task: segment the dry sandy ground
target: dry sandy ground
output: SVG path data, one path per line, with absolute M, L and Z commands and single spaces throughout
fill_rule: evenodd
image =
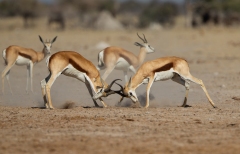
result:
M 57 35 L 58 37 L 52 48 L 53 53 L 62 50 L 75 50 L 97 65 L 97 53 L 101 50 L 95 46 L 102 41 L 111 45 L 120 46 L 138 54 L 139 48 L 133 45 L 135 41 L 141 42 L 136 34 L 137 31 L 145 34 L 149 43 L 156 49 L 156 53 L 148 54 L 145 60 L 149 60 L 164 56 L 179 56 L 184 58 L 188 61 L 193 75 L 203 80 L 211 97 L 218 108 L 213 109 L 207 100 L 202 90 L 198 85 L 192 84 L 188 102 L 192 107 L 184 108 L 178 107 L 182 102 L 185 91 L 183 87 L 170 81 L 155 83 L 151 90 L 152 98 L 149 109 L 128 107 L 132 103 L 126 98 L 121 107 L 115 107 L 120 96 L 114 95 L 104 99 L 109 108 L 94 108 L 93 103 L 83 83 L 69 77 L 61 76 L 55 82 L 51 90 L 53 105 L 59 109 L 53 110 L 40 109 L 43 105 L 41 93 L 40 81 L 49 74 L 44 61 L 35 65 L 33 78 L 34 92 L 27 95 L 25 91 L 26 81 L 26 67 L 14 66 L 11 71 L 10 78 L 13 91 L 13 95 L 9 93 L 9 88 L 6 83 L 5 94 L 0 94 L 0 153 L 118 153 L 218 153 L 240 153 L 240 109 L 239 92 L 240 84 L 239 79 L 240 71 L 239 67 L 240 61 L 240 41 L 239 28 L 226 29 L 221 27 L 215 28 L 207 27 L 196 30 L 178 28 L 170 30 L 152 31 L 133 30 L 113 32 L 87 31 L 76 29 L 61 31 L 48 30 L 44 28 L 25 30 L 20 28 L 0 30 L 0 46 L 2 50 L 12 44 L 33 48 L 39 51 L 43 48 L 38 38 L 39 34 L 45 39 L 51 39 Z M 121 71 L 114 71 L 106 81 L 110 82 L 114 79 L 119 78 L 124 79 Z M 145 84 L 136 91 L 144 105 Z M 0 62 L 0 70 L 4 69 L 4 63 L 1 57 Z M 60 109 L 69 104 L 70 109 Z M 124 80 L 118 83 L 124 84 Z

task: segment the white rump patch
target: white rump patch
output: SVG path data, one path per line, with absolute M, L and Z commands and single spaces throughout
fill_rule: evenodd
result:
M 6 50 L 5 48 L 2 52 L 3 59 L 6 60 Z

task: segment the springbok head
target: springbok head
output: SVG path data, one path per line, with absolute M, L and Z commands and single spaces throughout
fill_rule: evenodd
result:
M 125 97 L 129 98 L 135 103 L 139 103 L 135 90 L 135 89 L 132 88 L 132 83 L 131 85 L 132 80 L 131 77 L 129 81 L 124 87 L 123 89 L 122 85 L 118 84 L 116 81 L 121 79 L 117 79 L 112 82 L 109 86 L 110 87 L 106 88 L 104 92 L 105 92 L 105 95 L 101 97 L 106 97 L 112 94 L 116 94 L 115 93 L 123 97 Z M 115 83 L 120 87 L 120 90 L 111 90 L 111 88 L 114 82 Z M 97 99 L 100 97 L 95 97 L 95 99 Z
M 110 88 L 113 86 L 114 82 L 115 83 L 121 87 L 121 88 L 123 87 L 119 84 L 115 82 L 118 80 L 122 80 L 120 79 L 116 79 L 112 81 L 110 85 L 107 86 L 107 88 L 104 88 L 104 82 L 101 78 L 102 86 L 98 86 L 96 87 L 97 91 L 95 95 L 93 97 L 94 100 L 96 100 L 100 98 L 101 97 L 106 97 L 112 94 L 118 93 L 120 96 L 121 94 L 122 89 L 118 91 L 115 91 Z
M 138 97 L 137 96 L 134 88 L 132 88 L 132 78 L 130 78 L 128 83 L 125 84 L 127 85 L 123 86 L 125 87 L 121 89 L 122 91 L 122 97 L 128 97 L 129 98 L 135 103 L 139 102 L 138 99 Z
M 50 54 L 52 45 L 56 40 L 57 38 L 57 36 L 53 38 L 52 42 L 51 40 L 47 41 L 46 39 L 45 43 L 39 34 L 39 38 L 42 43 L 43 43 L 44 47 L 43 51 L 44 49 L 44 53 L 49 54 Z
M 151 46 L 149 45 L 144 34 L 143 35 L 144 38 L 140 37 L 138 34 L 137 32 L 138 37 L 144 42 L 142 43 L 135 42 L 135 44 L 136 46 L 145 47 L 148 54 L 149 53 L 153 53 L 155 49 Z

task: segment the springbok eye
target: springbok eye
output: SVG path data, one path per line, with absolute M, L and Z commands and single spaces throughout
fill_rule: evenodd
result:
M 132 92 L 128 93 L 131 95 L 129 96 L 133 96 Z

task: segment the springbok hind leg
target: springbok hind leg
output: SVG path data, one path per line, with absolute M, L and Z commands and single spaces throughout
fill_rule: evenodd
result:
M 11 94 L 13 94 L 12 91 L 9 79 L 10 70 L 13 66 L 15 63 L 14 63 L 10 65 L 9 63 L 3 71 L 2 74 L 2 92 L 4 95 L 4 81 L 5 75 L 10 89 Z
M 183 80 L 185 79 L 178 74 L 175 74 L 173 78 L 172 79 L 173 81 L 182 85 L 185 86 L 186 91 L 185 96 L 183 102 L 184 103 L 180 106 L 182 107 L 186 107 L 187 103 L 188 95 L 190 87 L 189 81 L 185 80 Z
M 49 74 L 46 78 L 41 81 L 41 85 L 42 95 L 44 102 L 44 106 L 45 108 L 49 108 L 49 107 L 46 96 L 46 89 L 45 88 L 46 84 L 50 78 L 51 76 L 51 74 Z
M 191 81 L 200 85 L 207 97 L 210 104 L 215 108 L 216 108 L 216 107 L 209 95 L 203 82 L 203 81 L 192 76 L 188 79 Z
M 48 103 L 47 104 L 50 109 L 54 109 L 54 107 L 53 107 L 51 98 L 50 91 L 51 87 L 58 76 L 57 74 L 51 74 L 51 76 L 47 83 L 46 84 L 45 88 L 46 92 L 47 99 L 48 101 L 47 100 Z

